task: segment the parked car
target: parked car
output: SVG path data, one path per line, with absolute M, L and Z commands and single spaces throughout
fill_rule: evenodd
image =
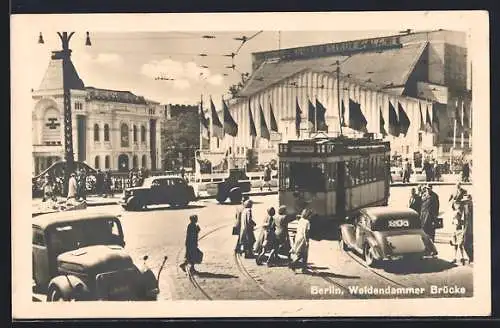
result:
M 165 257 L 156 277 L 146 264 L 140 265 L 136 264 L 124 248 L 125 244 L 122 226 L 118 217 L 106 214 L 90 214 L 83 211 L 64 211 L 37 216 L 33 218 L 32 229 L 32 273 L 34 293 L 45 295 L 48 302 L 57 301 L 127 300 L 156 300 L 159 291 L 158 279 L 167 258 Z M 148 260 L 146 255 L 142 261 Z
M 185 207 L 196 198 L 193 187 L 186 182 L 187 181 L 178 176 L 172 176 L 159 176 L 149 177 L 144 180 L 143 185 L 139 187 L 125 188 L 122 199 L 119 202 L 122 207 L 126 210 L 140 210 L 148 205 L 157 204 L 169 204 L 170 206 L 181 207 Z
M 369 207 L 360 210 L 359 214 L 352 218 L 352 222 L 340 225 L 340 245 L 341 249 L 348 251 L 352 250 L 363 256 L 365 263 L 369 266 L 374 266 L 381 263 L 385 260 L 396 260 L 406 258 L 418 258 L 433 257 L 437 255 L 437 251 L 435 246 L 427 234 L 422 230 L 418 213 L 412 209 L 406 208 L 400 209 L 382 206 L 380 207 Z M 435 228 L 442 228 L 438 226 Z

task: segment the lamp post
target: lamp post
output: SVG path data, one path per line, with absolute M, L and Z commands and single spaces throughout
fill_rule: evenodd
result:
M 75 32 L 56 32 L 61 40 L 62 50 L 54 53 L 53 59 L 62 59 L 63 81 L 63 85 L 64 131 L 65 151 L 64 149 L 66 166 L 64 172 L 64 193 L 66 196 L 68 189 L 68 183 L 70 175 L 74 168 L 73 136 L 72 129 L 71 93 L 69 82 L 70 77 L 69 74 L 70 57 L 72 52 L 69 48 L 69 43 Z M 86 39 L 85 46 L 91 46 L 89 32 L 86 32 Z M 42 33 L 40 33 L 38 41 L 39 44 L 44 44 Z

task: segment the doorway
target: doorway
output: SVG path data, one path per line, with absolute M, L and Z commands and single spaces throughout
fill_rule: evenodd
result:
M 129 160 L 128 155 L 124 154 L 120 154 L 118 158 L 118 170 L 124 172 L 129 171 Z

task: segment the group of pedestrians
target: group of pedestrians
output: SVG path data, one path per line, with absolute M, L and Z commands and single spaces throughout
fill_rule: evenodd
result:
M 313 212 L 308 209 L 304 209 L 299 217 L 296 234 L 291 242 L 288 232 L 288 224 L 297 218 L 288 214 L 285 206 L 280 206 L 277 214 L 274 207 L 267 208 L 267 214 L 261 226 L 257 229 L 258 234 L 256 239 L 255 232 L 257 225 L 253 210 L 253 201 L 245 196 L 241 206 L 237 208 L 235 216 L 235 222 L 233 228 L 233 235 L 237 235 L 237 240 L 235 248 L 235 253 L 240 254 L 244 254 L 245 258 L 256 258 L 257 263 L 260 264 L 267 258 L 266 265 L 271 266 L 276 263 L 281 255 L 288 259 L 289 266 L 292 270 L 301 269 L 303 273 L 307 272 L 307 263 L 309 243 L 310 218 Z
M 456 263 L 458 260 L 464 265 L 466 261 L 464 255 L 466 252 L 469 263 L 473 263 L 473 241 L 472 222 L 473 218 L 472 201 L 472 196 L 462 187 L 461 182 L 457 183 L 455 192 L 450 196 L 449 200 L 453 213 L 452 224 L 456 228 L 449 243 L 454 247 L 455 253 L 452 263 Z M 428 184 L 423 187 L 419 186 L 418 189 L 412 188 L 408 206 L 419 213 L 421 224 L 424 231 L 431 239 L 434 243 L 435 238 L 436 224 L 440 209 L 439 196 L 432 190 L 432 186 Z M 457 260 L 458 253 L 462 256 Z
M 437 224 L 437 220 L 439 215 L 440 205 L 439 196 L 432 189 L 432 185 L 428 184 L 422 186 L 419 185 L 418 189 L 412 188 L 409 201 L 409 208 L 415 210 L 419 215 L 422 228 L 434 243 L 435 237 L 435 232 Z

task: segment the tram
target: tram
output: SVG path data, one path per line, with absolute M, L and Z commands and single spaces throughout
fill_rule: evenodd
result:
M 350 138 L 343 136 L 333 138 L 327 137 L 303 140 L 291 140 L 286 143 L 279 144 L 279 168 L 278 172 L 279 186 L 279 204 L 287 206 L 287 212 L 293 215 L 298 215 L 306 206 L 315 214 L 310 223 L 323 219 L 330 221 L 344 220 L 357 212 L 361 208 L 371 206 L 386 206 L 388 202 L 390 182 L 390 142 L 375 139 L 372 134 L 368 134 L 361 138 Z

